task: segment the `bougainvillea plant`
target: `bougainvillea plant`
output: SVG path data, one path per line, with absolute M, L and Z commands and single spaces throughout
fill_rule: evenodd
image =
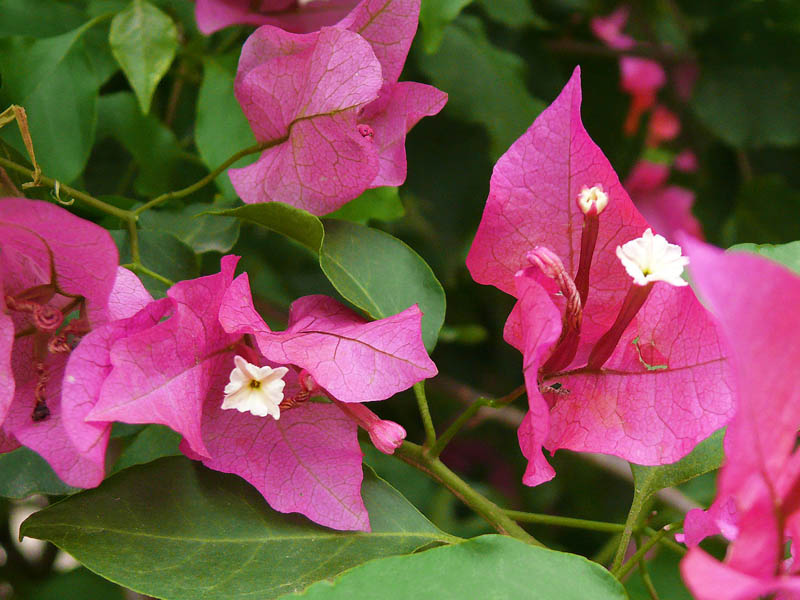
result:
M 800 133 L 794 101 L 800 49 L 796 10 L 772 3 L 558 3 L 523 0 L 0 0 L 0 598 L 239 600 L 247 598 L 463 598 L 778 600 L 800 598 L 797 363 L 800 357 L 800 226 L 794 182 Z

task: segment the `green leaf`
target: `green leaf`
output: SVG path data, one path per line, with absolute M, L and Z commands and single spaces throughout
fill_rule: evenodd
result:
M 234 95 L 233 86 L 239 52 L 204 60 L 204 75 L 197 102 L 197 118 L 195 134 L 195 141 L 201 157 L 208 168 L 212 170 L 239 151 L 255 144 L 256 140 L 244 115 Z M 216 178 L 216 184 L 229 199 L 238 197 L 226 172 Z M 243 157 L 232 166 L 237 168 L 249 165 L 257 159 L 257 155 Z
M 77 568 L 68 572 L 55 575 L 40 583 L 25 596 L 25 600 L 63 600 L 67 599 L 94 600 L 126 600 L 126 593 L 122 588 L 106 580 L 83 568 Z
M 212 213 L 227 209 L 231 204 L 230 200 L 221 198 L 211 204 L 200 203 L 191 204 L 180 210 L 149 210 L 140 215 L 139 224 L 144 229 L 171 233 L 186 244 L 196 253 L 214 251 L 225 254 L 233 247 L 239 237 L 240 223 L 236 218 L 222 217 Z
M 517 29 L 529 26 L 535 27 L 541 29 L 546 29 L 550 26 L 545 20 L 534 11 L 530 4 L 530 0 L 478 0 L 477 2 L 491 19 L 511 28 Z
M 471 4 L 473 0 L 422 0 L 419 19 L 422 30 L 423 49 L 429 54 L 437 51 L 441 43 L 446 26 L 452 22 L 467 5 Z
M 788 184 L 782 176 L 773 174 L 754 178 L 745 182 L 737 195 L 735 212 L 725 228 L 727 242 L 778 243 L 788 242 L 800 239 L 800 220 L 785 217 L 790 214 L 800 214 L 800 192 Z
M 328 214 L 325 218 L 333 218 L 366 224 L 371 220 L 376 220 L 387 222 L 398 220 L 405 215 L 405 210 L 396 187 L 381 187 L 367 190 L 358 197 L 332 213 Z
M 796 100 L 800 94 L 800 77 L 797 72 L 788 71 L 776 66 L 718 66 L 704 70 L 692 103 L 695 112 L 715 134 L 727 142 L 740 148 L 770 145 L 792 145 L 800 141 L 800 111 L 797 111 Z
M 159 425 L 148 425 L 139 432 L 120 455 L 111 472 L 115 473 L 135 465 L 148 463 L 163 457 L 179 455 L 179 444 L 181 440 L 181 436 L 165 426 Z
M 140 230 L 138 234 L 140 256 L 142 264 L 149 269 L 175 282 L 196 277 L 198 273 L 198 266 L 195 254 L 187 245 L 174 236 L 168 233 L 157 231 Z M 132 263 L 129 234 L 127 230 L 109 231 L 118 247 L 120 255 L 119 260 L 121 264 Z M 164 295 L 169 286 L 147 275 L 138 275 L 147 290 L 156 297 Z
M 306 247 L 316 254 L 320 249 L 324 235 L 323 226 L 319 218 L 305 211 L 280 202 L 269 202 L 242 206 L 238 208 L 212 212 L 213 215 L 230 216 L 270 229 L 298 242 Z
M 379 598 L 383 600 L 403 600 L 420 597 L 459 600 L 466 598 L 524 598 L 530 600 L 627 600 L 627 595 L 620 583 L 603 567 L 583 557 L 536 547 L 506 536 L 486 535 L 455 545 L 432 549 L 418 554 L 381 559 L 360 566 L 330 581 L 320 581 L 301 594 L 293 596 L 309 600 L 330 600 L 360 598 Z
M 678 485 L 703 474 L 719 468 L 724 457 L 723 446 L 724 428 L 716 432 L 698 444 L 692 452 L 676 463 L 658 466 L 644 466 L 631 464 L 634 480 L 635 495 L 640 498 L 640 502 L 644 504 L 651 496 L 661 489 Z
M 729 248 L 729 250 L 740 251 L 745 251 L 755 253 L 780 263 L 792 270 L 796 273 L 800 275 L 800 241 L 790 242 L 791 243 L 777 245 L 765 244 L 760 245 L 749 243 L 738 244 Z
M 49 0 L 0 0 L 0 37 L 13 36 L 27 36 L 41 38 L 56 36 L 67 32 L 78 27 L 86 21 L 86 16 L 80 8 L 71 4 Z
M 46 461 L 35 452 L 23 447 L 8 453 L 0 455 L 0 496 L 17 499 L 23 499 L 33 494 L 64 495 L 78 490 L 69 486 L 61 481 Z
M 238 476 L 212 471 L 183 457 L 172 457 L 124 470 L 106 480 L 99 488 L 82 492 L 31 516 L 21 526 L 22 535 L 51 541 L 92 570 L 113 581 L 140 592 L 169 600 L 208 600 L 267 599 L 303 589 L 314 581 L 333 576 L 366 560 L 413 551 L 430 543 L 449 539 L 392 488 L 367 469 L 362 490 L 372 526 L 372 533 L 335 531 L 320 527 L 297 515 L 288 515 L 272 511 L 258 492 Z
M 80 27 L 62 35 L 41 39 L 14 37 L 0 40 L 0 72 L 3 78 L 0 90 L 0 106 L 5 107 L 11 104 L 21 104 L 26 110 L 37 159 L 47 175 L 64 182 L 71 182 L 83 171 L 94 141 L 98 90 L 108 73 L 103 61 L 95 53 L 100 47 L 86 42 L 86 34 L 99 20 L 92 20 Z M 24 153 L 24 147 L 16 127 L 7 125 L 0 133 L 5 140 Z
M 117 14 L 112 20 L 109 38 L 113 54 L 119 63 L 138 98 L 141 109 L 144 114 L 149 112 L 152 97 L 159 82 L 171 65 L 178 47 L 178 36 L 177 29 L 171 18 L 152 4 L 144 0 L 132 0 L 128 8 Z
M 466 121 L 482 125 L 486 128 L 490 138 L 490 152 L 495 158 L 501 155 L 529 126 L 533 120 L 544 108 L 544 104 L 530 95 L 524 83 L 526 66 L 519 56 L 499 49 L 491 44 L 479 19 L 462 16 L 446 29 L 440 50 L 436 55 L 419 54 L 418 59 L 420 66 L 434 85 L 449 94 L 449 100 L 444 112 Z
M 138 166 L 139 172 L 136 183 L 136 191 L 144 196 L 155 196 L 169 188 L 171 174 L 175 168 L 181 149 L 173 132 L 166 127 L 155 116 L 142 114 L 133 95 L 127 91 L 99 97 L 98 106 L 98 116 L 97 139 L 101 140 L 107 137 L 114 137 L 131 153 Z
M 341 295 L 376 319 L 384 318 L 398 313 L 417 303 L 423 313 L 422 324 L 422 337 L 428 351 L 433 351 L 445 316 L 445 295 L 442 287 L 429 266 L 421 257 L 403 242 L 384 232 L 345 221 L 325 220 L 325 234 L 320 251 L 320 264 L 324 273 Z

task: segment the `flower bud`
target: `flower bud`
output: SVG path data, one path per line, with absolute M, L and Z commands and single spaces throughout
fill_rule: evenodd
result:
M 584 186 L 581 191 L 576 200 L 579 207 L 583 213 L 588 216 L 597 216 L 605 209 L 609 201 L 608 196 L 603 190 L 602 185 L 598 184 L 590 188 Z

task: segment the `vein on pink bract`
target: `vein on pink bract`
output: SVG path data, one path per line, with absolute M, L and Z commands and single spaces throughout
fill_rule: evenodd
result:
M 584 129 L 580 117 L 580 72 L 578 68 L 561 93 L 495 165 L 485 210 L 466 263 L 476 282 L 493 285 L 519 299 L 506 327 L 505 339 L 523 352 L 530 411 L 519 433 L 525 456 L 540 456 L 542 444 L 552 452 L 560 448 L 613 454 L 639 464 L 667 464 L 682 458 L 700 441 L 728 422 L 733 410 L 732 392 L 727 382 L 729 370 L 715 324 L 688 287 L 674 287 L 664 283 L 657 283 L 642 309 L 627 327 L 612 355 L 600 370 L 585 369 L 590 351 L 614 321 L 632 281 L 615 254 L 616 247 L 641 236 L 648 225 L 635 208 L 608 161 Z M 552 335 L 540 334 L 553 326 L 554 313 L 540 309 L 541 297 L 532 303 L 530 287 L 543 284 L 526 276 L 533 267 L 525 256 L 537 246 L 545 247 L 559 256 L 570 276 L 575 277 L 578 268 L 584 215 L 575 203 L 581 189 L 600 185 L 608 196 L 608 205 L 599 217 L 599 232 L 590 270 L 588 298 L 582 309 L 580 339 L 574 359 L 557 374 L 540 371 L 552 343 Z M 532 486 L 552 478 L 553 470 L 543 465 L 543 457 L 530 464 L 524 481 Z M 550 300 L 562 316 L 564 297 L 549 291 Z

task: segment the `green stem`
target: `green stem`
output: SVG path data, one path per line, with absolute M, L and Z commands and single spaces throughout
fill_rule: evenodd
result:
M 473 416 L 482 408 L 490 405 L 490 400 L 482 397 L 476 400 L 463 411 L 456 419 L 435 442 L 430 448 L 429 455 L 433 458 L 437 458 L 452 439 Z
M 134 264 L 141 266 L 139 247 L 138 232 L 135 219 L 127 220 L 127 224 L 130 240 L 131 257 Z
M 525 386 L 522 385 L 500 399 L 491 399 L 483 397 L 478 398 L 461 413 L 457 418 L 433 444 L 428 454 L 434 458 L 438 457 L 452 439 L 463 427 L 470 420 L 474 417 L 481 408 L 485 407 L 500 408 L 512 402 L 525 392 Z
M 498 531 L 502 534 L 511 536 L 527 543 L 541 546 L 542 544 L 511 518 L 498 506 L 475 490 L 445 465 L 437 458 L 432 458 L 427 455 L 424 448 L 416 444 L 406 441 L 394 453 L 409 464 L 424 472 L 433 479 L 443 485 L 458 498 L 482 517 Z
M 153 199 L 134 210 L 133 214 L 137 216 L 147 210 L 173 199 L 179 199 L 189 195 L 202 188 L 212 182 L 229 167 L 243 157 L 260 152 L 283 141 L 282 139 L 267 143 L 260 143 L 241 150 L 230 157 L 207 175 L 195 183 L 180 190 L 165 193 Z
M 679 544 L 669 537 L 664 537 L 658 540 L 660 544 L 669 549 L 680 556 L 685 556 L 688 551 L 685 547 Z M 655 536 L 657 531 L 649 527 L 645 527 L 641 530 L 650 537 Z
M 659 600 L 659 597 L 648 571 L 644 556 L 639 561 L 638 565 L 641 578 L 646 589 L 652 600 Z M 635 535 L 635 540 L 638 548 L 640 548 L 642 544 L 642 539 L 641 534 L 637 533 Z
M 638 530 L 638 524 L 641 516 L 645 508 L 645 494 L 641 494 L 638 488 L 634 487 L 634 495 L 631 507 L 626 520 L 624 529 L 610 570 L 613 572 L 620 568 L 634 531 Z
M 79 200 L 85 204 L 105 213 L 119 218 L 127 222 L 135 221 L 135 214 L 127 210 L 121 209 L 59 182 L 60 191 L 65 193 L 70 196 Z M 0 157 L 0 166 L 15 171 L 33 179 L 35 175 L 34 171 L 5 158 Z M 43 185 L 52 189 L 56 187 L 56 180 L 40 174 L 38 181 Z
M 612 574 L 621 581 L 643 558 L 649 550 L 668 534 L 682 526 L 682 521 L 678 521 L 667 525 L 655 533 L 646 543 L 639 547 L 635 553 L 622 565 L 616 568 L 611 569 Z
M 413 385 L 413 387 L 416 397 L 425 433 L 425 448 L 431 448 L 435 446 L 436 442 L 436 435 L 427 400 L 425 390 L 424 380 Z
M 168 286 L 174 285 L 173 281 L 149 269 L 138 262 L 121 265 L 138 274 L 146 275 L 161 282 L 162 283 Z
M 537 523 L 558 526 L 606 532 L 618 533 L 623 531 L 625 527 L 623 524 L 557 516 L 537 513 L 533 513 L 511 510 L 504 510 L 503 512 L 510 517 L 519 522 Z

